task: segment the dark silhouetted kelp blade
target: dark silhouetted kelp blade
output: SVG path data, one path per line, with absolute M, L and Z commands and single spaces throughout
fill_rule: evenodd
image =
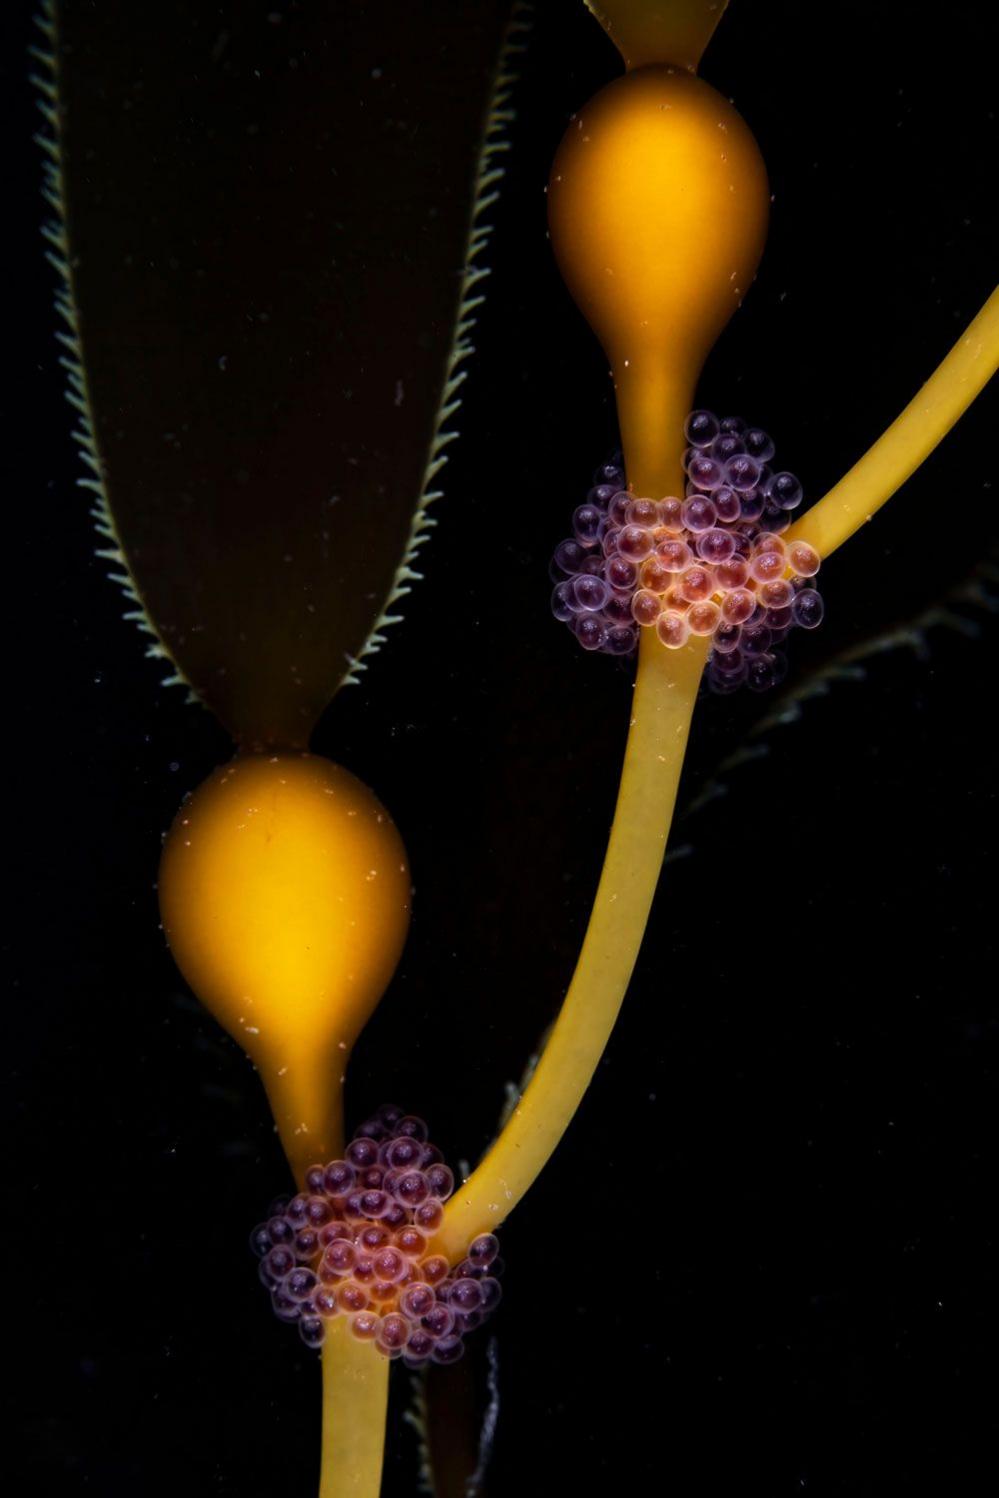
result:
M 411 573 L 407 565 L 447 428 L 477 272 L 469 268 L 471 214 L 489 196 L 495 159 L 482 148 L 488 119 L 493 143 L 506 115 L 497 66 L 509 5 L 350 3 L 284 6 L 175 0 L 160 5 L 85 5 L 66 0 L 54 31 L 59 108 L 48 186 L 68 225 L 68 344 L 84 426 L 91 416 L 112 533 L 157 636 L 185 678 L 243 744 L 304 744 L 319 713 L 370 642 Z

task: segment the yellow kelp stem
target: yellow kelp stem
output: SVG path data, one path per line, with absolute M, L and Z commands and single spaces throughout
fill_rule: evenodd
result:
M 506 1127 L 477 1169 L 449 1201 L 437 1244 L 451 1258 L 461 1257 L 472 1236 L 495 1227 L 524 1195 L 552 1153 L 579 1104 L 603 1052 L 620 1009 L 642 941 L 665 850 L 692 713 L 708 645 L 702 638 L 677 651 L 666 651 L 652 632 L 645 630 L 620 789 L 604 866 L 576 970 L 558 1019 L 534 1075 Z
M 356 1339 L 342 1316 L 329 1322 L 322 1355 L 323 1378 L 322 1447 L 319 1498 L 378 1498 L 382 1473 L 390 1363 L 374 1346 Z
M 655 63 L 673 63 L 694 72 L 726 8 L 727 0 L 586 0 L 587 5 L 618 49 L 628 70 Z
M 995 290 L 942 363 L 886 432 L 832 489 L 787 532 L 786 541 L 803 540 L 814 546 L 822 557 L 827 557 L 855 533 L 899 489 L 957 421 L 999 367 L 999 289 Z

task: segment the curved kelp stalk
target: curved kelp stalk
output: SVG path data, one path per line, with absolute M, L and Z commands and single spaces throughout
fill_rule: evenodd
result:
M 302 747 L 337 687 L 356 678 L 416 577 L 460 400 L 489 230 L 526 7 L 493 1 L 448 12 L 447 27 L 427 28 L 421 11 L 381 4 L 320 7 L 268 17 L 230 0 L 209 9 L 189 0 L 162 7 L 93 8 L 45 1 L 35 79 L 44 116 L 45 195 L 55 215 L 45 228 L 57 273 L 65 368 L 104 555 L 129 598 L 129 615 L 150 635 L 149 654 L 172 662 L 169 681 L 184 682 L 214 711 L 242 748 Z

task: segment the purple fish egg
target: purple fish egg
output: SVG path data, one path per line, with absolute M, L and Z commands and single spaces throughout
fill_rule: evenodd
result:
M 796 593 L 791 607 L 795 624 L 804 629 L 814 629 L 820 625 L 824 616 L 824 604 L 821 596 L 815 589 L 805 588 Z
M 633 498 L 629 504 L 626 513 L 626 523 L 630 525 L 637 525 L 647 527 L 653 527 L 659 523 L 659 507 L 656 501 L 646 498 Z
M 613 497 L 608 506 L 608 522 L 617 527 L 621 527 L 626 523 L 627 513 L 632 497 L 627 490 L 619 490 Z
M 586 497 L 586 503 L 603 512 L 608 509 L 615 496 L 619 491 L 619 486 L 611 483 L 601 483 L 591 488 Z
M 743 418 L 736 416 L 725 417 L 719 424 L 721 432 L 743 434 L 746 429 L 746 423 Z
M 432 1312 L 436 1304 L 435 1294 L 431 1287 L 420 1282 L 416 1282 L 406 1287 L 400 1297 L 400 1308 L 403 1314 L 412 1320 L 420 1320 Z
M 293 1322 L 298 1320 L 301 1314 L 301 1305 L 299 1301 L 289 1296 L 281 1289 L 276 1289 L 271 1296 L 272 1308 L 279 1319 L 288 1322 Z
M 317 1230 L 330 1222 L 333 1216 L 333 1210 L 328 1200 L 323 1196 L 314 1195 L 308 1198 L 306 1218 L 307 1225 Z
M 608 558 L 616 554 L 618 547 L 618 541 L 621 531 L 621 527 L 616 525 L 611 525 L 605 532 L 600 546 L 604 556 Z
M 494 1233 L 479 1233 L 479 1237 L 474 1237 L 469 1244 L 469 1257 L 473 1264 L 491 1264 L 499 1251 L 499 1240 Z
M 640 562 L 650 555 L 655 546 L 649 529 L 640 525 L 628 524 L 621 530 L 617 539 L 617 548 L 620 555 L 634 562 Z
M 575 575 L 579 570 L 587 554 L 583 547 L 574 539 L 569 538 L 559 543 L 555 550 L 553 559 L 555 567 L 562 573 L 568 576 Z M 348 1158 L 353 1159 L 350 1148 L 347 1148 Z
M 325 1318 L 333 1317 L 338 1312 L 338 1307 L 335 1290 L 320 1286 L 315 1292 L 312 1298 L 312 1303 L 317 1314 Z
M 737 645 L 729 650 L 717 653 L 712 652 L 711 661 L 712 668 L 718 675 L 732 675 L 738 673 L 744 665 L 744 658 L 741 648 Z
M 747 454 L 736 454 L 725 463 L 725 483 L 739 494 L 747 494 L 755 489 L 759 482 L 761 471 L 760 463 Z
M 297 1228 L 283 1216 L 275 1216 L 270 1218 L 267 1225 L 272 1241 L 275 1245 L 280 1244 L 288 1244 L 293 1241 Z
M 796 476 L 788 472 L 781 472 L 774 475 L 769 485 L 768 496 L 778 505 L 781 510 L 788 511 L 797 507 L 801 502 L 803 494 L 802 486 Z
M 399 1353 L 406 1344 L 410 1333 L 410 1328 L 405 1318 L 397 1313 L 391 1312 L 382 1319 L 377 1338 L 379 1349 L 391 1355 Z
M 431 1194 L 440 1200 L 447 1200 L 454 1188 L 454 1176 L 450 1168 L 442 1164 L 436 1164 L 429 1167 L 425 1173 Z
M 606 522 L 604 512 L 593 504 L 584 504 L 577 507 L 573 514 L 572 521 L 575 538 L 583 547 L 595 545 L 599 540 Z
M 712 639 L 712 650 L 721 655 L 727 655 L 734 651 L 738 648 L 741 637 L 741 626 L 727 624 L 723 622 L 716 629 Z
M 747 657 L 758 657 L 764 655 L 770 648 L 772 641 L 772 634 L 769 628 L 764 625 L 748 626 L 743 628 L 740 644 L 742 650 Z
M 585 574 L 576 577 L 571 584 L 573 598 L 578 610 L 593 613 L 600 612 L 607 600 L 609 590 L 606 583 L 600 578 Z
M 284 1215 L 297 1230 L 307 1219 L 308 1205 L 309 1198 L 305 1193 L 300 1193 L 291 1200 Z
M 413 1328 L 410 1333 L 406 1349 L 408 1356 L 415 1361 L 425 1361 L 432 1353 L 434 1342 L 424 1328 Z
M 748 675 L 748 668 L 743 664 L 738 674 L 726 675 L 719 675 L 709 672 L 708 679 L 710 691 L 718 695 L 732 695 L 744 684 Z
M 346 1154 L 348 1161 L 358 1169 L 366 1169 L 375 1165 L 378 1159 L 378 1142 L 370 1137 L 355 1137 L 347 1147 Z
M 299 1333 L 305 1344 L 311 1348 L 319 1348 L 323 1343 L 325 1336 L 325 1328 L 322 1318 L 317 1315 L 306 1315 L 299 1320 Z
M 624 556 L 616 555 L 606 560 L 604 575 L 611 588 L 621 590 L 629 590 L 634 587 L 637 580 L 637 569 L 634 563 Z
M 567 622 L 578 611 L 572 591 L 573 585 L 572 581 L 566 580 L 556 585 L 551 597 L 551 607 L 554 617 L 561 622 Z
M 711 445 L 710 456 L 724 466 L 735 456 L 743 452 L 743 445 L 741 436 L 733 432 L 721 432 Z
M 296 1264 L 295 1255 L 291 1247 L 282 1244 L 275 1247 L 268 1253 L 264 1261 L 269 1272 L 275 1280 L 280 1280 L 292 1270 Z
M 775 685 L 777 679 L 773 655 L 763 654 L 749 662 L 746 685 L 754 692 L 761 692 L 769 690 Z
M 775 446 L 771 438 L 764 430 L 757 428 L 747 428 L 743 436 L 745 451 L 760 463 L 768 463 L 774 456 Z
M 694 448 L 702 448 L 707 446 L 712 442 L 719 432 L 719 424 L 717 418 L 708 410 L 696 410 L 688 416 L 684 425 L 684 434 L 687 442 Z
M 604 607 L 603 618 L 609 630 L 616 625 L 630 626 L 632 621 L 631 602 L 631 592 L 611 592 Z
M 324 1172 L 324 1185 L 327 1192 L 333 1197 L 343 1195 L 352 1190 L 356 1182 L 356 1172 L 354 1166 L 346 1160 L 334 1160 L 327 1165 Z
M 493 1276 L 487 1276 L 478 1282 L 482 1298 L 481 1307 L 483 1312 L 488 1313 L 495 1309 L 502 1297 L 502 1288 L 497 1278 Z
M 716 508 L 718 520 L 725 524 L 733 524 L 741 518 L 742 512 L 741 497 L 734 492 L 730 487 L 724 485 L 714 491 L 712 498 Z
M 250 1236 L 250 1243 L 251 1251 L 259 1258 L 265 1257 L 270 1250 L 274 1246 L 267 1223 L 262 1223 L 254 1228 Z
M 284 1292 L 293 1299 L 300 1302 L 309 1298 L 318 1286 L 317 1276 L 310 1270 L 304 1267 L 296 1267 L 287 1276 L 284 1282 Z
M 606 639 L 603 648 L 609 654 L 617 656 L 625 656 L 631 654 L 637 644 L 637 633 L 635 629 L 623 623 L 609 625 L 606 632 Z
M 357 1251 L 354 1243 L 345 1239 L 338 1239 L 326 1248 L 322 1262 L 322 1269 L 329 1274 L 342 1276 L 351 1272 L 355 1265 L 357 1257 Z
M 440 1339 L 435 1343 L 432 1354 L 432 1360 L 439 1364 L 450 1364 L 460 1360 L 464 1350 L 464 1346 L 461 1336 L 456 1333 L 452 1333 Z
M 442 1302 L 437 1302 L 423 1318 L 423 1324 L 425 1328 L 435 1339 L 446 1336 L 452 1331 L 454 1324 L 454 1315 L 448 1306 Z
M 422 1165 L 423 1155 L 425 1147 L 421 1142 L 408 1136 L 396 1137 L 389 1143 L 386 1150 L 386 1164 L 396 1169 L 418 1168 Z
M 624 470 L 620 463 L 613 460 L 598 467 L 594 475 L 594 486 L 611 486 L 616 493 L 621 487 L 624 477 Z
M 577 639 L 582 647 L 590 652 L 602 649 L 606 641 L 606 627 L 591 614 L 582 614 L 575 621 L 573 628 Z
M 726 530 L 715 528 L 699 534 L 695 548 L 700 559 L 711 564 L 718 564 L 728 560 L 735 552 L 735 541 L 732 535 Z
M 403 1206 L 414 1207 L 421 1205 L 430 1195 L 430 1186 L 427 1176 L 419 1170 L 410 1170 L 401 1174 L 395 1183 L 394 1192 L 397 1201 Z
M 475 1280 L 470 1278 L 460 1278 L 454 1282 L 450 1289 L 449 1302 L 451 1309 L 457 1313 L 469 1313 L 479 1309 L 482 1302 L 482 1295 L 479 1283 Z
M 720 465 L 711 457 L 697 452 L 687 466 L 688 476 L 696 488 L 703 491 L 710 492 L 718 488 L 723 482 L 723 471 Z
M 717 513 L 714 503 L 709 499 L 701 495 L 694 495 L 684 501 L 682 508 L 683 523 L 689 531 L 695 534 L 706 532 L 716 525 Z
M 318 1231 L 311 1227 L 306 1227 L 300 1231 L 295 1240 L 295 1251 L 299 1259 L 305 1261 L 311 1260 L 319 1250 L 319 1244 Z

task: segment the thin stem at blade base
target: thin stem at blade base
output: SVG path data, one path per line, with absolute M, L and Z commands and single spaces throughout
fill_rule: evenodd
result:
M 527 1191 L 552 1154 L 576 1110 L 596 1068 L 617 1017 L 639 952 L 662 864 L 691 718 L 708 646 L 702 638 L 675 652 L 664 648 L 652 630 L 643 631 L 631 724 L 617 804 L 604 866 L 580 956 L 561 1011 L 532 1079 L 494 1146 L 448 1204 L 436 1245 L 453 1260 L 462 1256 L 470 1239 L 500 1223 Z
M 994 292 L 928 381 L 885 433 L 833 488 L 804 514 L 786 535 L 785 541 L 802 540 L 815 547 L 821 557 L 827 557 L 854 534 L 903 484 L 943 438 L 983 388 L 999 366 L 999 290 Z
M 336 1317 L 328 1325 L 322 1356 L 323 1400 L 321 1464 L 319 1498 L 377 1498 L 381 1488 L 390 1362 L 373 1345 L 356 1339 L 343 1317 Z

